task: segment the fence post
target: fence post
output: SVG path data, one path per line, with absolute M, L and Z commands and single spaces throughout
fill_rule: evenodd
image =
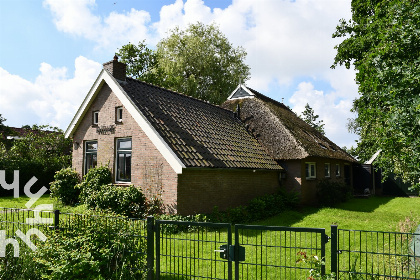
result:
M 54 229 L 57 230 L 59 229 L 59 218 L 60 212 L 59 210 L 55 210 L 54 213 Z
M 146 248 L 147 256 L 147 280 L 153 280 L 154 278 L 154 217 L 152 216 L 148 216 L 147 219 L 147 250 Z
M 331 272 L 334 272 L 336 275 L 335 279 L 337 279 L 339 278 L 338 273 L 338 226 L 336 225 L 331 225 Z

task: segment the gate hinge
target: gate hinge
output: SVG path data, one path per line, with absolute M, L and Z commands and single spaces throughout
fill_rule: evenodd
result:
M 327 235 L 325 235 L 326 237 L 326 242 L 324 243 L 328 243 L 331 239 L 331 237 Z

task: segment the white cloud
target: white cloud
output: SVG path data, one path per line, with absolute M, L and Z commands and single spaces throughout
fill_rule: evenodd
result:
M 251 78 L 248 85 L 277 99 L 292 97 L 291 102 L 298 109 L 309 103 L 326 123 L 327 136 L 339 145 L 351 145 L 355 137 L 348 134 L 345 127 L 348 117 L 352 117 L 350 110 L 352 101 L 357 95 L 357 88 L 354 83 L 354 71 L 342 69 L 331 70 L 330 67 L 333 62 L 335 53 L 334 46 L 340 43 L 340 39 L 333 39 L 332 35 L 340 18 L 351 18 L 351 0 L 298 0 L 294 1 L 282 0 L 232 0 L 231 5 L 224 9 L 211 9 L 201 0 L 174 0 L 172 4 L 161 7 L 159 20 L 152 23 L 149 12 L 133 8 L 127 12 L 114 12 L 101 16 L 96 12 L 102 3 L 94 0 L 59 0 L 44 0 L 44 6 L 51 10 L 57 30 L 88 39 L 96 43 L 98 48 L 112 52 L 122 45 L 131 42 L 136 43 L 144 39 L 150 44 L 156 44 L 161 38 L 166 37 L 168 31 L 176 26 L 183 28 L 189 24 L 200 21 L 206 24 L 215 22 L 234 46 L 243 46 L 248 53 L 247 62 L 251 68 Z M 40 75 L 40 79 L 52 74 L 52 80 L 64 83 L 65 69 L 47 69 Z M 298 81 L 303 81 L 294 92 L 280 93 L 267 92 L 274 83 L 283 88 L 289 87 Z M 323 88 L 316 89 L 306 81 L 322 81 L 330 85 L 326 87 L 335 89 L 331 93 Z M 47 108 L 44 103 L 37 103 L 38 108 Z M 70 89 L 61 95 L 69 95 Z M 49 87 L 54 87 L 53 83 L 49 81 Z M 59 103 L 54 104 L 58 111 Z
M 5 123 L 10 126 L 20 126 L 23 124 L 47 124 L 66 129 L 72 118 L 89 90 L 103 65 L 81 56 L 75 59 L 75 68 L 74 77 L 69 79 L 66 68 L 54 68 L 50 65 L 46 63 L 42 63 L 40 67 L 40 73 L 34 82 L 28 81 L 1 68 L 0 69 L 0 98 L 2 101 L 0 104 L 0 111 L 3 117 L 9 120 Z
M 352 99 L 348 98 L 343 98 L 343 90 L 346 91 L 345 87 L 340 87 L 329 93 L 325 93 L 324 91 L 315 89 L 314 85 L 309 82 L 301 82 L 289 101 L 292 105 L 293 111 L 300 115 L 302 114 L 307 103 L 313 108 L 315 114 L 319 115 L 319 120 L 323 120 L 325 125 L 324 128 L 328 138 L 340 146 L 345 146 L 350 147 L 355 145 L 356 135 L 348 133 L 347 127 L 348 119 L 356 116 L 350 111 L 352 107 Z
M 53 15 L 55 25 L 59 31 L 82 37 L 97 43 L 97 48 L 109 50 L 113 52 L 118 48 L 130 41 L 135 43 L 149 37 L 147 24 L 151 21 L 149 12 L 133 9 L 128 12 L 122 13 L 112 12 L 107 16 L 103 18 L 94 14 L 92 11 L 96 6 L 95 0 L 62 0 L 58 1 L 54 0 L 44 0 L 44 6 L 50 9 Z

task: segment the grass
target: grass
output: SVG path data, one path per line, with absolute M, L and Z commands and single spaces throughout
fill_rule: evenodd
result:
M 326 228 L 326 234 L 330 236 L 330 224 L 337 224 L 340 229 L 346 229 L 393 232 L 398 231 L 409 231 L 420 224 L 420 197 L 411 198 L 371 197 L 367 199 L 353 199 L 334 208 L 304 208 L 294 211 L 287 211 L 274 217 L 253 223 L 258 225 L 321 228 Z M 227 241 L 226 231 L 209 231 L 205 230 L 172 234 L 165 234 L 161 242 L 161 270 L 167 273 L 163 279 L 172 279 L 182 275 L 198 275 L 204 274 L 224 278 L 226 271 L 226 262 L 222 261 L 214 250 Z M 247 275 L 252 279 L 266 278 L 279 279 L 278 277 L 285 279 L 295 279 L 307 276 L 307 271 L 297 269 L 293 270 L 280 268 L 279 263 L 292 267 L 296 266 L 297 253 L 300 249 L 296 247 L 284 233 L 265 232 L 256 230 L 241 234 L 241 244 L 247 247 L 246 262 L 241 263 L 240 268 L 241 274 Z M 71 207 L 65 207 L 57 203 L 48 196 L 44 196 L 36 203 L 53 203 L 55 209 L 60 209 L 61 212 L 76 212 L 80 213 L 87 209 L 83 206 Z M 0 207 L 17 207 L 24 208 L 28 199 L 20 199 L 0 198 Z M 297 244 L 301 244 L 299 238 L 311 243 L 303 247 L 311 248 L 314 236 L 298 235 L 292 238 Z M 343 256 L 339 258 L 344 264 L 354 260 L 354 255 Z M 375 236 L 371 241 L 368 236 L 365 247 L 373 245 L 378 240 Z M 399 258 L 395 263 L 393 257 L 384 264 L 388 266 L 400 262 Z M 378 246 L 387 248 L 392 245 L 382 242 Z M 408 220 L 412 221 L 409 227 L 401 225 Z M 328 243 L 326 247 L 327 251 L 326 255 L 328 260 L 330 256 Z M 271 266 L 257 265 L 258 263 L 271 264 Z M 327 272 L 329 269 L 329 264 L 327 264 Z
M 25 204 L 30 200 L 27 196 L 21 196 L 17 198 L 11 197 L 0 197 L 0 207 L 11 208 L 26 208 Z M 49 195 L 44 195 L 38 199 L 30 208 L 34 208 L 38 205 L 43 204 L 49 204 L 53 203 L 53 201 L 50 197 Z
M 340 204 L 333 208 L 304 208 L 294 211 L 287 211 L 274 217 L 259 221 L 255 224 L 263 225 L 301 227 L 308 227 L 325 228 L 329 233 L 330 225 L 335 224 L 340 228 L 345 229 L 370 230 L 381 231 L 400 231 L 399 227 L 399 223 L 403 221 L 408 217 L 412 220 L 420 224 L 420 197 L 415 197 L 405 198 L 399 197 L 395 198 L 387 197 L 371 197 L 367 199 L 353 199 L 347 202 Z
M 395 198 L 389 197 L 371 197 L 367 199 L 353 199 L 347 202 L 340 204 L 333 208 L 314 208 L 308 207 L 297 210 L 286 211 L 281 214 L 261 221 L 257 221 L 251 224 L 274 226 L 305 227 L 325 228 L 328 232 L 331 224 L 335 224 L 344 229 L 372 230 L 383 231 L 399 231 L 398 227 L 399 223 L 408 217 L 412 220 L 420 223 L 420 197 L 415 197 L 405 198 L 399 197 Z M 53 204 L 55 209 L 69 213 L 83 213 L 86 209 L 85 205 L 71 206 L 66 206 L 52 199 L 48 194 L 43 196 L 31 207 L 33 208 L 40 204 Z M 30 200 L 24 196 L 19 198 L 7 197 L 0 197 L 0 207 L 13 208 L 26 208 L 25 204 Z
M 84 213 L 87 209 L 85 205 L 70 206 L 64 205 L 52 198 L 51 198 L 49 194 L 45 194 L 38 199 L 31 207 L 30 209 L 34 209 L 37 206 L 41 204 L 53 204 L 54 210 L 59 210 L 63 213 Z M 10 197 L 0 197 L 0 207 L 9 208 L 18 208 L 25 209 L 27 208 L 25 204 L 30 200 L 27 196 L 22 196 L 18 198 Z

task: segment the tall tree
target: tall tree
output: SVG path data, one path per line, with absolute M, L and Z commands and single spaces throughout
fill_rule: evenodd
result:
M 162 39 L 157 45 L 156 51 L 149 50 L 142 41 L 137 47 L 129 44 L 122 47 L 117 54 L 121 57 L 121 61 L 128 64 L 128 73 L 134 77 L 176 91 L 217 104 L 223 103 L 240 81 L 245 81 L 249 79 L 250 69 L 244 62 L 246 55 L 245 50 L 241 47 L 234 48 L 216 25 L 206 25 L 202 23 L 190 24 L 184 31 L 177 27 L 171 30 L 167 38 Z M 148 66 L 143 68 L 142 64 Z
M 322 134 L 325 135 L 324 125 L 323 120 L 321 120 L 317 121 L 317 120 L 319 117 L 319 115 L 316 115 L 313 109 L 313 107 L 312 109 L 308 103 L 305 105 L 305 109 L 304 111 L 300 117 L 303 120 L 311 126 L 317 130 Z
M 136 79 L 140 79 L 143 81 L 154 84 L 159 82 L 158 65 L 156 52 L 148 48 L 144 40 L 135 45 L 130 43 L 121 47 L 117 53 L 121 61 L 127 65 L 127 75 L 131 77 Z
M 354 101 L 353 109 L 358 115 L 351 125 L 360 136 L 357 149 L 358 155 L 361 160 L 366 160 L 378 150 L 382 150 L 377 162 L 386 175 L 393 173 L 404 180 L 418 186 L 420 175 L 420 59 L 420 2 L 416 0 L 352 0 L 352 20 L 341 20 L 333 36 L 346 38 L 336 47 L 337 52 L 333 66 L 344 65 L 349 69 L 353 63 L 356 71 L 356 83 L 358 84 L 360 97 Z

